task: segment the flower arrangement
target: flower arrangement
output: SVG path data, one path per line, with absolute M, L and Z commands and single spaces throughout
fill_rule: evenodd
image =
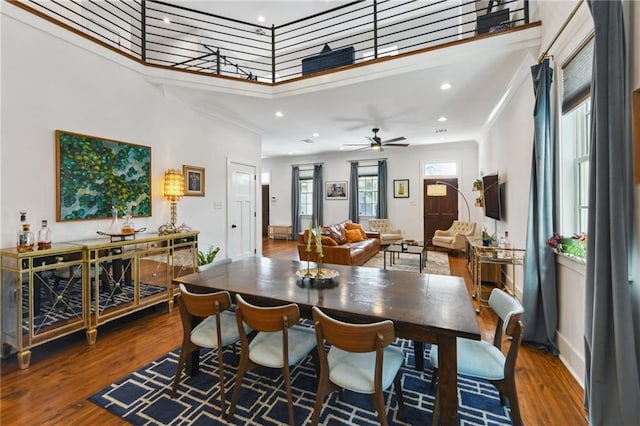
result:
M 483 246 L 490 246 L 494 239 L 495 238 L 491 235 L 490 235 L 486 229 L 487 228 L 483 226 L 482 232 L 482 236 Z
M 564 237 L 558 233 L 555 232 L 547 241 L 547 245 L 553 249 L 557 253 L 562 253 L 566 255 L 584 260 L 586 257 L 586 249 L 587 235 L 584 233 L 575 233 L 570 237 Z

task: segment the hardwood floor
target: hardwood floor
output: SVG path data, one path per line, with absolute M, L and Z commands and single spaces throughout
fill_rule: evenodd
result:
M 97 343 L 93 347 L 86 344 L 84 333 L 78 333 L 33 349 L 30 369 L 20 370 L 15 356 L 2 360 L 0 382 L 0 424 L 7 425 L 59 425 L 63 424 L 88 425 L 119 425 L 128 424 L 86 400 L 92 394 L 180 345 L 181 339 L 181 328 L 178 310 L 166 314 L 166 306 L 159 306 L 99 327 Z M 524 346 L 518 357 L 516 376 L 522 416 L 525 424 L 536 425 L 556 424 L 587 425 L 582 404 L 582 390 L 558 358 Z M 265 256 L 274 257 L 297 258 L 295 242 L 264 240 L 263 251 Z M 484 339 L 492 339 L 496 319 L 490 309 L 483 309 L 478 318 Z M 450 257 L 451 275 L 463 276 L 471 291 L 471 281 L 463 257 Z

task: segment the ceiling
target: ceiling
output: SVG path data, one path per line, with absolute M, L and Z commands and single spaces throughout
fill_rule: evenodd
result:
M 533 62 L 539 46 L 539 32 L 534 29 L 491 37 L 452 47 L 438 50 L 272 87 L 232 82 L 243 87 L 220 89 L 160 81 L 164 91 L 202 113 L 228 120 L 262 136 L 262 158 L 289 155 L 297 156 L 356 149 L 342 144 L 367 143 L 374 127 L 379 128 L 382 140 L 403 136 L 411 146 L 428 144 L 480 140 L 492 118 L 492 113 L 511 92 L 510 87 L 521 82 Z M 346 3 L 345 1 L 188 1 L 190 7 L 250 22 L 260 14 L 267 19 L 263 25 L 280 24 Z M 452 86 L 449 90 L 441 90 L 440 85 L 446 82 Z M 407 148 L 389 147 L 384 150 L 401 150 Z M 283 117 L 276 117 L 276 111 L 282 112 Z M 446 117 L 448 121 L 437 121 L 441 117 Z

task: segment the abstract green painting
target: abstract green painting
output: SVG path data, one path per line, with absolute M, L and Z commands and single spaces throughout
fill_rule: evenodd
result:
M 144 146 L 96 137 L 56 130 L 56 141 L 57 205 L 56 212 L 58 221 L 81 220 L 111 218 L 113 205 L 117 208 L 121 217 L 130 202 L 133 216 L 142 217 L 151 216 L 151 148 Z

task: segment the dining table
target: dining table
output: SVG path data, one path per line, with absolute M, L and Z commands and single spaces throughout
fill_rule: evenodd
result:
M 316 305 L 329 315 L 345 321 L 362 323 L 375 322 L 387 319 L 393 321 L 396 337 L 414 340 L 415 368 L 422 370 L 424 363 L 424 343 L 437 344 L 440 357 L 438 395 L 440 407 L 439 422 L 444 425 L 457 425 L 457 348 L 456 341 L 458 337 L 479 340 L 481 335 L 469 292 L 462 277 L 399 271 L 384 270 L 377 268 L 324 264 L 320 268 L 324 273 L 323 279 L 313 279 L 304 276 L 318 267 L 315 263 L 253 256 L 173 279 L 174 284 L 184 284 L 189 290 L 198 292 L 229 291 L 232 295 L 239 294 L 256 304 L 267 306 L 296 303 L 303 317 L 311 318 L 311 308 Z

